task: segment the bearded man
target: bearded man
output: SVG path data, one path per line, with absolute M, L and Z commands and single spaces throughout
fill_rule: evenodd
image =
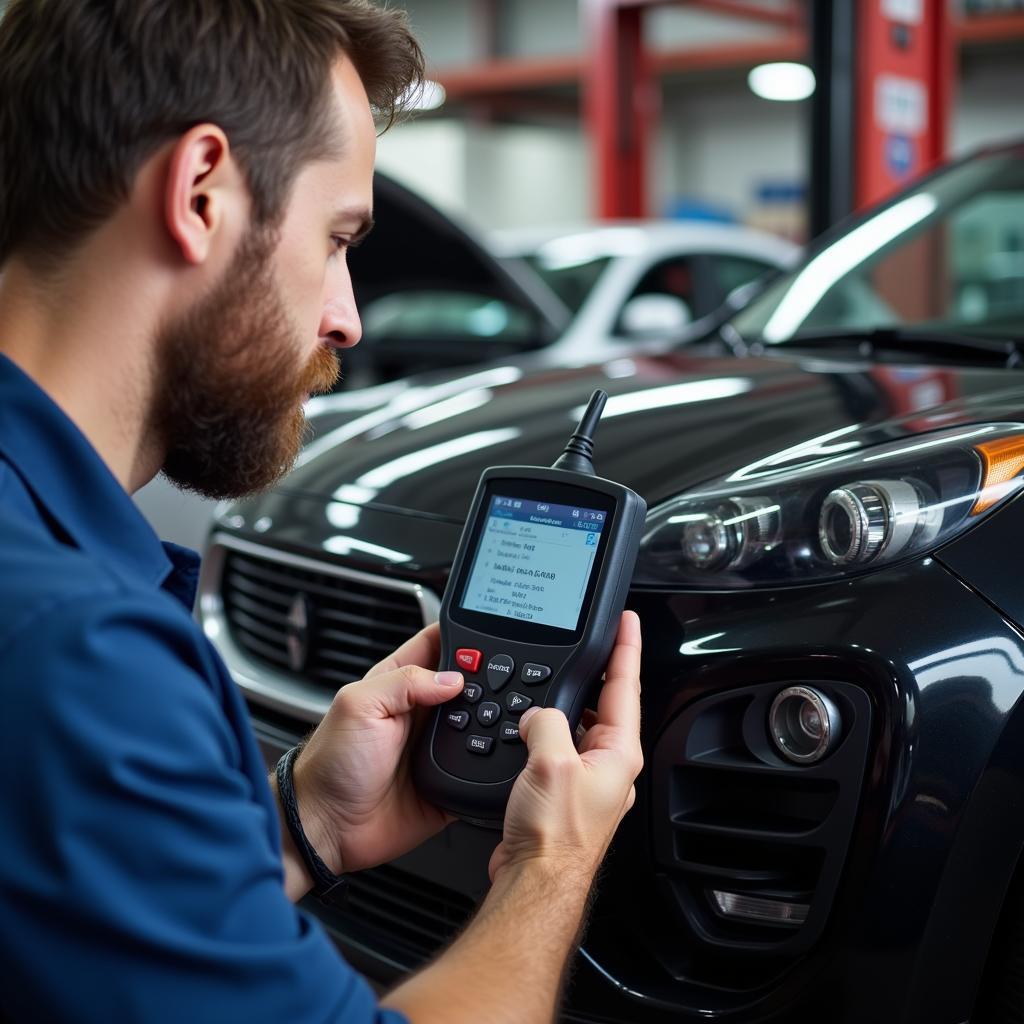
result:
M 460 674 L 437 672 L 437 628 L 425 630 L 360 681 L 343 688 L 308 743 L 268 781 L 240 696 L 220 658 L 190 616 L 199 556 L 156 540 L 129 496 L 161 471 L 179 485 L 213 497 L 241 496 L 272 484 L 289 467 L 300 445 L 305 399 L 332 387 L 338 371 L 336 353 L 361 337 L 345 256 L 371 226 L 376 114 L 389 120 L 422 75 L 422 57 L 402 15 L 360 0 L 11 0 L 0 24 L 0 734 L 5 786 L 0 797 L 0 1019 L 92 1022 L 533 1021 L 551 1018 L 596 868 L 629 805 L 639 767 L 639 624 L 625 615 L 596 720 L 578 753 L 563 715 L 547 708 L 522 719 L 530 759 L 509 804 L 503 837 L 490 864 L 493 887 L 470 926 L 440 958 L 382 999 L 341 959 L 315 920 L 292 905 L 307 892 L 327 892 L 345 873 L 393 859 L 445 826 L 447 817 L 417 797 L 402 756 L 416 716 L 460 692 Z

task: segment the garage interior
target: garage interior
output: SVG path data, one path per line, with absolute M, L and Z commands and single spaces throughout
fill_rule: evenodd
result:
M 476 633 L 428 669 L 464 673 L 465 690 L 411 728 L 403 779 L 433 767 L 446 778 L 512 787 L 527 758 L 519 716 L 554 699 L 561 655 L 584 637 L 622 502 L 510 484 L 511 467 L 551 467 L 564 449 L 603 476 L 643 499 L 621 594 L 643 627 L 642 772 L 591 899 L 589 923 L 571 952 L 556 1020 L 576 1024 L 1024 1024 L 1024 409 L 1024 0 L 387 0 L 406 13 L 426 57 L 426 75 L 394 123 L 377 123 L 373 229 L 342 261 L 361 320 L 359 346 L 340 352 L 341 377 L 327 393 L 301 392 L 306 427 L 295 459 L 268 488 L 214 500 L 157 476 L 131 496 L 157 537 L 203 555 L 190 626 L 245 700 L 260 768 L 272 771 L 336 707 L 336 695 L 389 663 L 392 652 L 438 621 Z M 501 821 L 444 805 L 449 825 L 393 859 L 351 872 L 335 893 L 301 899 L 302 913 L 383 996 L 466 934 L 489 891 Z M 579 747 L 600 710 L 601 668 L 563 705 Z M 555 581 L 574 542 L 587 567 L 560 590 L 500 580 L 501 573 Z M 493 565 L 478 554 L 485 542 L 507 545 Z M 577 423 L 595 409 L 593 437 L 580 442 Z

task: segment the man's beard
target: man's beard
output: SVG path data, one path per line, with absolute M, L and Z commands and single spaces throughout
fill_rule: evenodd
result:
M 166 452 L 163 471 L 175 485 L 211 498 L 238 498 L 267 488 L 290 469 L 300 449 L 305 428 L 302 404 L 309 395 L 329 392 L 339 377 L 339 363 L 332 350 L 321 346 L 305 366 L 297 365 L 296 353 L 305 348 L 299 333 L 290 321 L 279 293 L 269 259 L 277 241 L 270 232 L 255 230 L 242 244 L 222 280 L 184 316 L 164 327 L 159 336 L 151 435 Z

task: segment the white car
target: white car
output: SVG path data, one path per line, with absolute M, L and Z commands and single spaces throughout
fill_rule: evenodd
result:
M 376 277 L 383 283 L 362 296 L 363 344 L 349 357 L 350 385 L 379 384 L 412 374 L 533 354 L 538 362 L 576 364 L 623 354 L 644 341 L 685 341 L 687 325 L 714 312 L 738 289 L 773 271 L 790 268 L 801 252 L 798 246 L 781 238 L 734 225 L 694 221 L 625 221 L 494 232 L 482 247 L 492 264 L 492 276 L 504 280 L 500 288 L 478 276 L 457 278 L 449 271 L 446 258 L 436 249 L 396 235 L 394 243 L 416 271 L 389 277 L 385 261 L 375 260 Z M 354 275 L 365 255 L 361 249 L 352 260 Z
M 543 351 L 552 360 L 576 363 L 620 354 L 640 340 L 682 340 L 688 324 L 713 312 L 737 289 L 769 273 L 792 266 L 801 251 L 797 245 L 778 237 L 734 225 L 686 221 L 624 221 L 571 227 L 511 230 L 495 233 L 489 238 L 491 251 L 507 261 L 517 259 L 527 263 L 568 308 L 572 317 L 563 333 Z

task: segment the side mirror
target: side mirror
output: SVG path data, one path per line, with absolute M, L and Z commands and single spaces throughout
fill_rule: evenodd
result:
M 635 297 L 625 304 L 620 319 L 620 329 L 622 334 L 632 337 L 671 337 L 679 333 L 692 322 L 692 312 L 688 304 L 679 297 L 666 294 L 648 294 Z

